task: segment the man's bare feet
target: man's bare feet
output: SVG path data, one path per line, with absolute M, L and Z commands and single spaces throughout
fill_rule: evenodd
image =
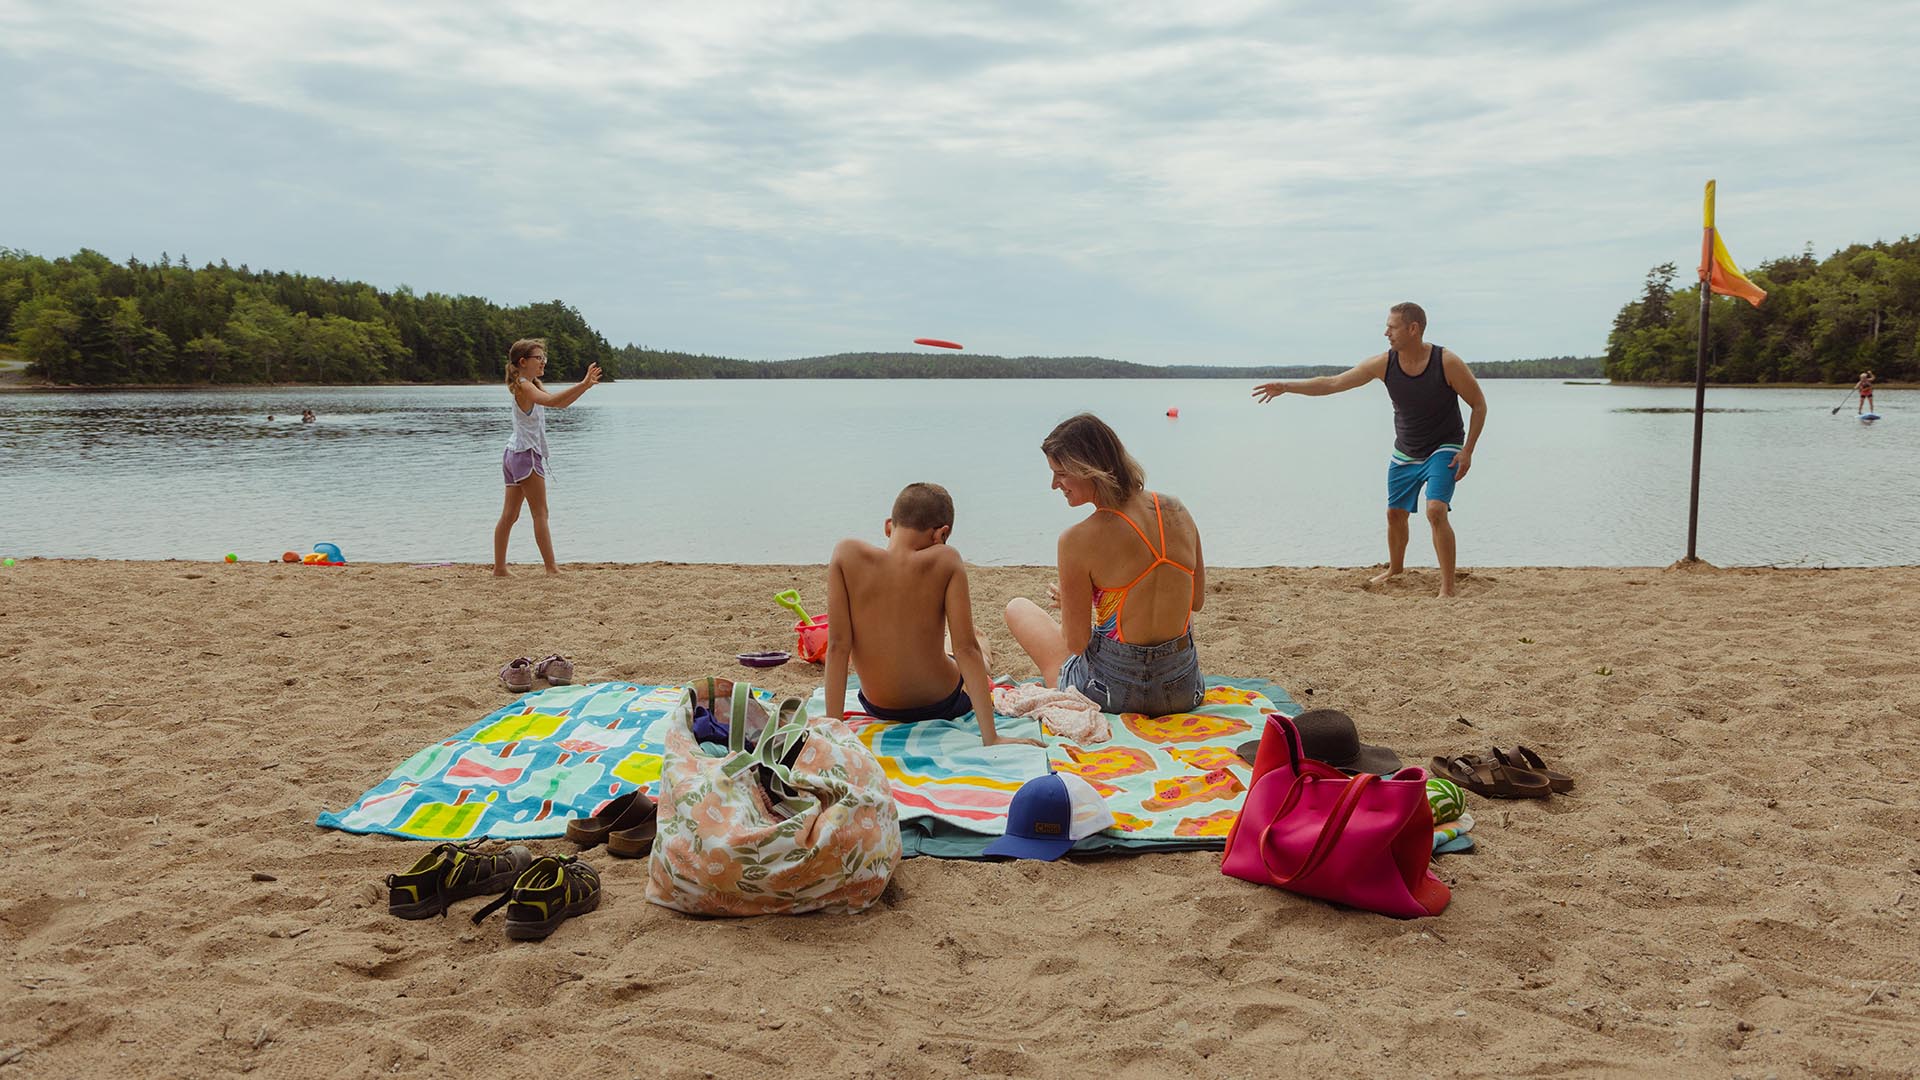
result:
M 1389 569 L 1369 579 L 1367 583 L 1371 585 L 1383 584 L 1389 580 L 1404 573 L 1404 568 L 1389 568 Z
M 1438 598 L 1445 599 L 1452 598 L 1456 598 L 1457 594 L 1452 586 L 1444 586 L 1438 594 Z
M 503 568 L 495 568 L 492 572 L 492 576 L 503 578 L 509 576 L 508 572 Z

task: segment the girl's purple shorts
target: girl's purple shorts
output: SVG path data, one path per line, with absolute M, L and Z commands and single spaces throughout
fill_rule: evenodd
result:
M 544 478 L 547 474 L 544 461 L 538 451 L 529 449 L 521 451 L 505 451 L 503 457 L 503 472 L 506 485 L 511 486 L 519 484 L 532 474 L 537 473 Z

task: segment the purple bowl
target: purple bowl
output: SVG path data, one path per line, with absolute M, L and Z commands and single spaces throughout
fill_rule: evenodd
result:
M 768 668 L 780 666 L 788 662 L 791 658 L 789 653 L 782 651 L 769 651 L 737 654 L 737 660 L 743 665 L 756 668 Z

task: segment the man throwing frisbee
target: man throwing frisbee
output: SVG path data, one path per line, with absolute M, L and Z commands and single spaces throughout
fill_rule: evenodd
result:
M 1347 391 L 1377 379 L 1384 382 L 1394 407 L 1396 437 L 1387 477 L 1388 568 L 1369 583 L 1379 583 L 1403 573 L 1410 514 L 1420 505 L 1422 491 L 1441 577 L 1440 597 L 1455 595 L 1455 538 L 1449 519 L 1456 484 L 1467 476 L 1488 409 L 1483 392 L 1465 362 L 1453 351 L 1423 341 L 1428 317 L 1419 305 L 1410 302 L 1393 305 L 1384 331 L 1391 348 L 1340 374 L 1310 379 L 1269 382 L 1256 387 L 1252 395 L 1263 404 L 1285 394 L 1324 396 Z M 1463 399 L 1471 409 L 1471 425 L 1463 425 L 1459 404 Z

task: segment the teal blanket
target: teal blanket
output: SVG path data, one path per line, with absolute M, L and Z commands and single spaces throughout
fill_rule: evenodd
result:
M 563 836 L 568 818 L 588 816 L 610 799 L 638 787 L 651 793 L 657 789 L 663 750 L 660 727 L 685 693 L 684 687 L 600 683 L 552 688 L 528 694 L 455 735 L 420 750 L 346 810 L 319 814 L 318 825 L 358 833 L 381 833 L 405 838 L 460 841 L 482 837 L 521 839 Z

